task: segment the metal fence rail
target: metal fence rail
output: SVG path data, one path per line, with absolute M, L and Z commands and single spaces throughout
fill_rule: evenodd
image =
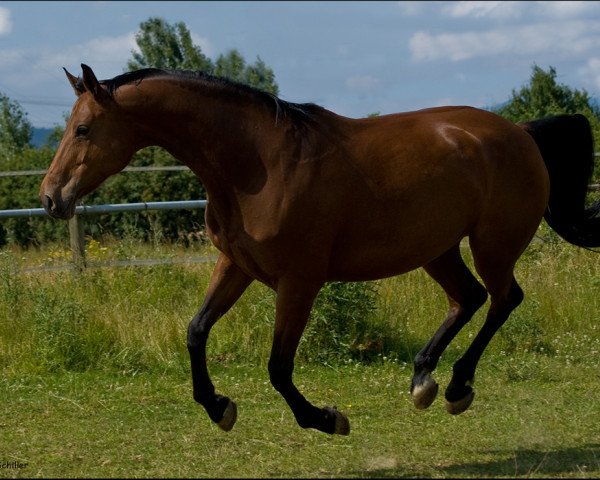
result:
M 78 205 L 75 209 L 75 214 L 68 222 L 70 245 L 74 263 L 77 267 L 82 268 L 86 267 L 85 252 L 84 226 L 81 217 L 87 215 L 122 212 L 139 211 L 162 210 L 195 209 L 205 208 L 207 204 L 207 200 L 190 200 L 184 201 L 145 202 L 122 204 L 84 205 Z M 44 208 L 33 208 L 31 209 L 18 209 L 0 210 L 0 218 L 7 218 L 41 216 L 48 215 Z
M 81 268 L 86 266 L 85 257 L 85 249 L 84 230 L 82 216 L 87 215 L 122 212 L 160 210 L 196 209 L 205 208 L 208 200 L 189 200 L 183 201 L 143 202 L 137 203 L 93 205 L 80 205 L 76 206 L 74 217 L 68 223 L 70 243 L 74 263 Z M 48 215 L 43 208 L 31 208 L 29 209 L 14 209 L 0 210 L 0 218 L 31 217 Z M 168 166 L 145 166 L 137 167 L 127 166 L 121 172 L 155 172 L 190 171 L 187 166 L 179 165 L 172 165 Z M 37 170 L 5 171 L 0 172 L 0 177 L 30 176 L 45 175 L 48 171 L 42 168 Z
M 180 165 L 174 165 L 170 166 L 139 166 L 141 167 L 129 166 L 125 167 L 121 172 L 148 172 L 171 171 L 185 171 L 190 169 L 186 166 Z M 0 172 L 0 177 L 26 176 L 45 175 L 48 170 L 38 169 L 36 170 L 3 171 Z
M 137 203 L 114 204 L 92 205 L 77 205 L 75 211 L 75 215 L 86 215 L 133 211 L 162 210 L 193 209 L 205 208 L 208 200 L 190 200 L 188 201 L 141 202 Z M 11 218 L 18 217 L 23 217 L 42 216 L 47 215 L 46 211 L 42 208 L 33 208 L 29 209 L 16 209 L 0 210 L 0 218 L 5 217 Z
M 75 211 L 75 215 L 69 222 L 69 231 L 71 248 L 74 262 L 81 267 L 85 265 L 85 247 L 83 225 L 80 216 L 106 213 L 159 210 L 196 209 L 205 208 L 208 200 L 190 200 L 186 201 L 146 202 L 122 204 L 88 205 L 77 205 Z M 0 218 L 30 217 L 48 215 L 43 208 L 31 208 L 29 209 L 16 209 L 0 210 Z M 121 172 L 152 172 L 189 171 L 188 166 L 178 165 L 165 166 L 125 167 Z M 45 175 L 48 170 L 37 170 L 7 171 L 0 172 L 0 178 L 5 177 L 39 175 Z M 592 184 L 587 187 L 591 191 L 600 191 L 600 184 Z M 595 152 L 595 157 L 600 157 L 600 152 Z

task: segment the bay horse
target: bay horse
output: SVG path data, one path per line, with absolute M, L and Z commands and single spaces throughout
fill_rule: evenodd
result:
M 593 167 L 593 144 L 589 124 L 583 115 L 564 115 L 517 125 L 490 112 L 463 106 L 438 108 L 359 119 L 346 118 L 313 104 L 291 103 L 256 89 L 196 72 L 144 69 L 99 82 L 91 68 L 83 64 L 81 78 L 64 71 L 77 97 L 58 148 L 40 188 L 40 200 L 51 217 L 66 219 L 73 217 L 76 201 L 126 166 L 136 151 L 153 144 L 161 147 L 193 170 L 209 194 L 205 218 L 208 236 L 220 252 L 203 303 L 189 325 L 187 335 L 194 399 L 204 407 L 211 419 L 227 432 L 237 419 L 237 404 L 216 392 L 207 369 L 205 348 L 212 325 L 230 309 L 254 279 L 264 283 L 276 292 L 276 317 L 268 370 L 271 383 L 287 402 L 300 426 L 334 434 L 349 434 L 349 418 L 334 407 L 319 408 L 310 403 L 293 384 L 294 357 L 315 297 L 325 282 L 374 280 L 396 275 L 421 267 L 444 289 L 450 306 L 445 319 L 426 346 L 415 356 L 411 392 L 415 407 L 426 408 L 433 402 L 439 388 L 432 376 L 442 352 L 490 295 L 486 321 L 462 357 L 453 366 L 453 375 L 445 393 L 447 410 L 454 415 L 467 410 L 474 398 L 473 382 L 476 366 L 491 338 L 525 297 L 513 274 L 516 262 L 533 237 L 543 217 L 567 241 L 583 247 L 600 246 L 599 205 L 586 206 L 586 189 Z M 481 284 L 463 262 L 458 244 L 467 236 Z

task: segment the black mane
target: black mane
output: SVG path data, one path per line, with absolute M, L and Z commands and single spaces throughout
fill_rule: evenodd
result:
M 199 82 L 210 86 L 214 86 L 232 91 L 233 93 L 249 95 L 257 101 L 275 108 L 276 118 L 282 115 L 290 118 L 295 121 L 303 121 L 312 120 L 314 116 L 326 110 L 322 107 L 313 103 L 295 103 L 282 100 L 275 95 L 259 89 L 221 77 L 217 77 L 200 71 L 176 70 L 167 70 L 152 68 L 147 68 L 124 73 L 111 79 L 99 81 L 101 85 L 107 86 L 108 93 L 112 96 L 119 87 L 132 83 L 139 83 L 145 79 L 160 77 L 186 79 Z

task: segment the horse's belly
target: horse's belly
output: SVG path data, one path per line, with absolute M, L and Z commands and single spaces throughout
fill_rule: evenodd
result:
M 368 258 L 363 257 L 363 262 L 358 262 L 354 259 L 350 259 L 331 265 L 327 277 L 327 281 L 367 281 L 390 277 L 411 271 L 419 267 L 418 262 L 406 262 L 405 259 L 391 259 L 391 261 L 382 261 L 379 257 L 373 256 Z
M 468 234 L 476 223 L 478 215 L 477 201 L 473 203 L 455 200 L 444 207 L 441 202 L 432 204 L 435 208 L 392 208 L 392 204 L 380 209 L 374 208 L 368 214 L 356 216 L 341 230 L 332 246 L 328 272 L 331 280 L 362 280 L 383 278 L 408 272 L 427 264 L 447 251 Z
M 458 243 L 461 238 L 456 238 L 451 241 L 446 241 L 428 244 L 424 243 L 417 245 L 404 245 L 397 248 L 392 245 L 379 245 L 375 242 L 369 245 L 358 248 L 349 248 L 341 247 L 332 255 L 328 271 L 328 280 L 359 281 L 380 279 L 405 273 L 423 266 L 430 262 Z

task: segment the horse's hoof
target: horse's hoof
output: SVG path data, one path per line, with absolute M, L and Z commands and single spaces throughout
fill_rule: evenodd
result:
M 446 409 L 450 414 L 455 415 L 459 414 L 463 412 L 468 409 L 472 402 L 474 398 L 475 394 L 472 389 L 466 396 L 459 400 L 451 402 L 446 400 Z
M 427 375 L 422 383 L 415 386 L 411 392 L 414 405 L 417 409 L 426 409 L 432 404 L 437 395 L 439 386 L 431 376 Z
M 348 419 L 346 415 L 342 413 L 335 408 L 326 407 L 325 410 L 330 414 L 334 416 L 335 420 L 334 429 L 333 434 L 345 435 L 349 435 L 350 431 L 350 424 Z
M 222 430 L 226 431 L 230 431 L 233 427 L 237 419 L 237 405 L 232 401 L 230 399 L 223 413 L 223 417 L 217 424 Z

